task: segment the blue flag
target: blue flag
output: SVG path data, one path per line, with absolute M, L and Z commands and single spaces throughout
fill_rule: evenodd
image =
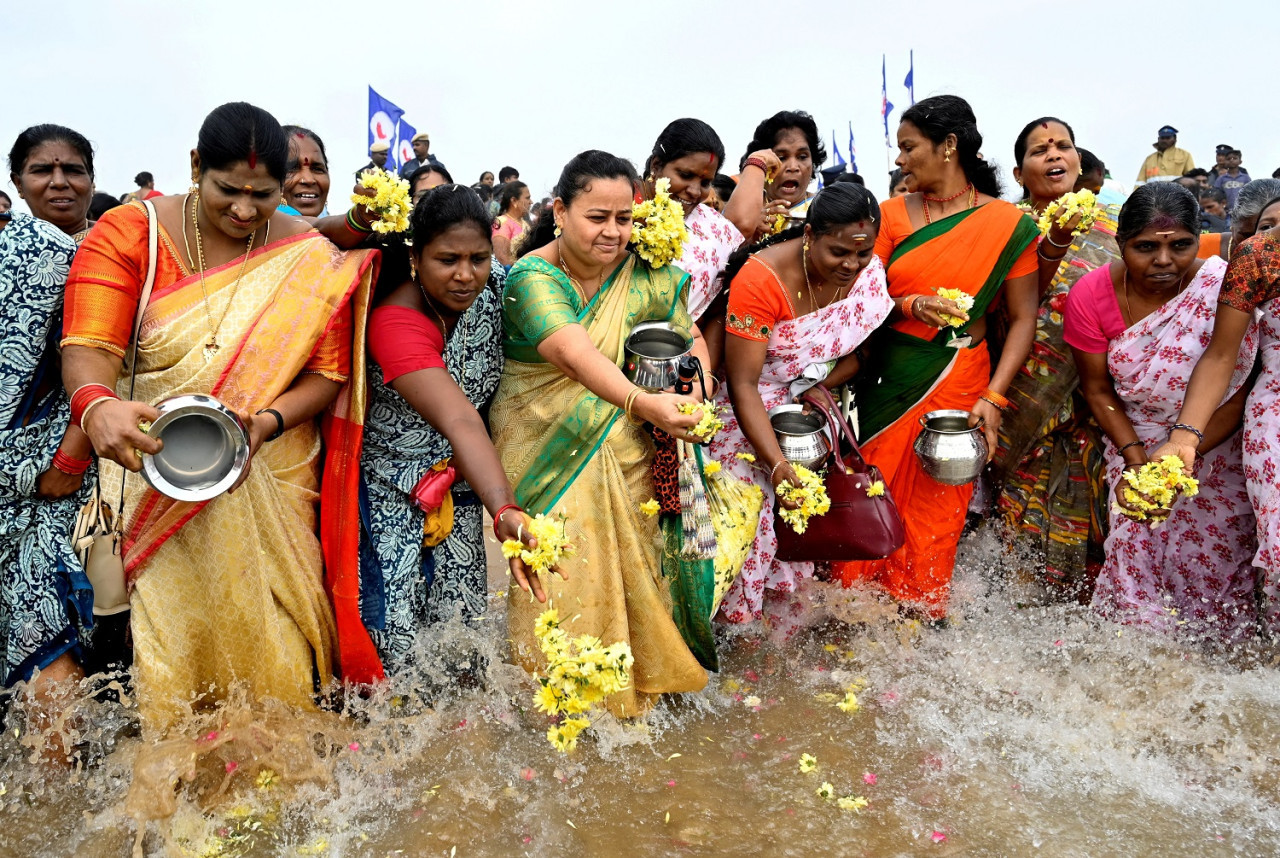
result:
M 913 49 L 910 53 L 910 61 L 909 70 L 904 80 L 904 85 L 908 90 L 911 104 L 915 105 L 914 90 L 914 72 Z
M 889 117 L 895 106 L 887 99 L 887 84 L 885 55 L 882 53 L 882 119 L 883 123 L 886 147 L 890 147 Z
M 396 134 L 399 122 L 404 113 L 402 109 L 382 97 L 370 86 L 368 90 L 369 108 L 369 117 L 368 121 L 369 135 L 368 141 L 370 147 L 376 142 L 386 142 L 390 148 L 388 155 L 387 167 L 393 170 L 397 168 Z
M 416 155 L 412 146 L 412 139 L 417 132 L 415 128 L 402 119 L 398 122 L 396 140 L 392 148 L 392 160 L 398 160 L 398 167 L 402 166 L 415 159 Z
M 850 121 L 848 124 L 849 132 L 849 142 L 848 146 L 849 160 L 849 170 L 854 173 L 858 172 L 856 161 L 856 149 L 854 135 Z
M 833 128 L 832 135 L 833 152 L 837 165 L 842 165 L 846 164 L 846 160 L 841 153 L 837 141 L 835 132 Z

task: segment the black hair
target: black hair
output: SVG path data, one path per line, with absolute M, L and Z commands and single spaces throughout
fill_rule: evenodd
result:
M 12 205 L 12 199 L 7 193 L 0 189 L 0 197 L 3 197 L 5 201 Z
M 309 138 L 317 145 L 327 166 L 327 153 L 323 141 L 315 132 L 308 128 L 296 125 L 284 125 L 283 130 L 290 141 L 296 138 Z M 291 169 L 295 167 L 295 159 L 290 158 L 287 168 Z
M 1182 177 L 1194 178 L 1205 177 L 1209 177 L 1210 173 L 1206 170 L 1202 168 L 1194 168 L 1184 173 Z
M 1214 187 L 1200 189 L 1198 193 L 1198 198 L 1202 200 L 1207 199 L 1217 201 L 1225 207 L 1227 203 L 1227 196 L 1224 190 Z
M 966 100 L 956 95 L 941 95 L 927 98 L 908 108 L 902 115 L 900 123 L 909 122 L 921 131 L 926 138 L 936 145 L 942 144 L 950 134 L 954 134 L 957 141 L 956 149 L 960 167 L 966 178 L 978 192 L 994 198 L 1002 197 L 1002 187 L 995 165 L 979 157 L 983 139 L 977 127 L 974 113 Z
M 143 187 L 154 182 L 154 177 L 152 173 L 147 171 L 142 171 L 135 176 L 134 183 L 140 187 Z
M 629 161 L 600 150 L 588 150 L 578 154 L 565 165 L 553 191 L 566 207 L 571 205 L 574 199 L 586 189 L 594 179 L 625 179 L 635 188 L 639 183 L 639 178 L 634 167 Z M 522 256 L 547 244 L 553 239 L 555 226 L 554 217 L 546 217 L 545 211 L 524 243 L 518 255 Z
M 699 119 L 691 118 L 682 118 L 670 122 L 657 137 L 652 152 L 646 160 L 643 170 L 647 177 L 653 173 L 655 163 L 660 167 L 691 154 L 710 153 L 715 157 L 718 167 L 722 167 L 725 159 L 725 150 L 721 139 L 712 127 Z
M 88 139 L 78 132 L 65 126 L 53 124 L 42 124 L 29 127 L 20 133 L 9 153 L 8 160 L 11 173 L 21 174 L 33 150 L 46 142 L 62 142 L 74 148 L 82 158 L 90 177 L 94 178 L 93 148 Z
M 119 199 L 109 193 L 97 192 L 92 195 L 88 212 L 88 220 L 97 222 L 104 214 L 111 209 L 122 205 Z
M 501 183 L 505 183 L 510 180 L 519 178 L 519 171 L 515 168 L 511 166 L 505 166 L 499 170 L 498 181 Z
M 749 247 L 743 245 L 732 253 L 726 263 L 723 282 L 729 284 L 751 254 L 770 246 L 800 237 L 807 225 L 815 237 L 820 237 L 849 224 L 861 221 L 870 221 L 879 227 L 880 213 L 878 202 L 873 193 L 863 185 L 851 182 L 839 182 L 827 186 L 812 199 L 808 208 L 804 224 L 788 228 Z
M 259 161 L 264 165 L 271 177 L 283 183 L 286 175 L 289 148 L 287 135 L 276 119 L 268 111 L 245 102 L 230 102 L 217 107 L 205 119 L 198 134 L 197 151 L 200 158 L 201 176 L 209 169 L 226 169 L 237 163 Z
M 484 204 L 471 188 L 450 183 L 430 189 L 415 205 L 410 217 L 413 240 L 412 246 L 415 253 L 452 227 L 467 223 L 475 225 L 487 239 L 491 236 L 493 220 Z
M 454 183 L 451 175 L 446 168 L 437 163 L 429 162 L 421 165 L 410 174 L 409 179 L 410 193 L 412 194 L 414 186 L 419 178 L 431 172 L 439 173 L 445 180 L 445 184 L 453 185 Z
M 1257 216 L 1260 218 L 1261 216 L 1266 210 L 1280 202 L 1280 196 L 1275 196 L 1263 203 L 1263 205 L 1259 208 Z
M 1105 174 L 1105 166 L 1104 162 L 1089 150 L 1080 147 L 1076 147 L 1080 157 L 1081 170 L 1083 174 L 1088 174 L 1094 172 Z
M 830 184 L 850 183 L 865 186 L 865 181 L 860 174 L 849 172 L 848 171 L 837 174 Z
M 1127 242 L 1139 234 L 1154 222 L 1161 219 L 1167 219 L 1198 236 L 1201 227 L 1199 202 L 1189 190 L 1173 182 L 1152 182 L 1140 186 L 1130 195 L 1120 211 L 1116 233 L 1116 240 L 1122 251 Z
M 492 176 L 493 175 L 492 171 L 486 171 L 483 171 L 478 180 L 478 183 L 482 184 L 483 180 L 486 175 Z
M 1052 122 L 1062 125 L 1066 130 L 1069 138 L 1074 145 L 1075 141 L 1074 132 L 1070 125 L 1063 120 L 1052 116 L 1044 116 L 1030 122 L 1021 130 L 1014 144 L 1015 165 L 1021 168 L 1027 149 L 1027 139 L 1036 127 Z
M 783 131 L 793 128 L 800 130 L 807 140 L 814 167 L 815 174 L 820 166 L 826 161 L 827 154 L 817 129 L 816 122 L 810 114 L 804 111 L 788 111 L 784 110 L 761 122 L 753 132 L 753 137 L 739 163 L 739 169 L 742 169 L 751 153 L 763 149 L 773 149 Z
M 718 198 L 724 203 L 728 201 L 736 188 L 736 184 L 730 176 L 718 172 L 712 181 L 712 186 L 715 190 Z
M 895 168 L 890 174 L 889 181 L 889 188 L 892 189 L 904 181 L 905 175 L 903 171 L 899 168 Z
M 493 188 L 482 183 L 477 183 L 471 186 L 471 189 L 475 191 L 482 201 L 488 203 L 493 197 Z
M 505 214 L 513 203 L 520 197 L 522 191 L 526 189 L 527 185 L 520 181 L 516 180 L 503 184 L 499 200 L 499 214 Z

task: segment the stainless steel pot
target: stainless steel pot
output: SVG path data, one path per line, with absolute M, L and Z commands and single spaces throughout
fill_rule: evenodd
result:
M 636 385 L 651 390 L 660 390 L 673 387 L 678 380 L 678 372 L 680 359 L 691 354 L 694 340 L 689 331 L 664 321 L 652 321 L 636 325 L 628 337 L 624 348 L 625 354 L 624 375 Z
M 798 404 L 784 404 L 769 410 L 769 418 L 777 438 L 780 449 L 787 461 L 812 469 L 820 468 L 825 464 L 832 448 L 823 416 L 815 412 L 805 413 L 803 406 Z
M 247 430 L 237 415 L 215 398 L 201 394 L 185 394 L 165 399 L 155 406 L 162 413 L 150 426 L 147 433 L 164 442 L 164 448 L 159 454 L 142 456 L 143 476 L 153 488 L 172 499 L 194 502 L 209 500 L 223 493 L 237 481 L 247 466 L 250 448 Z
M 925 472 L 936 481 L 950 485 L 962 485 L 975 481 L 988 460 L 989 447 L 982 431 L 983 422 L 981 417 L 976 426 L 969 426 L 970 413 L 963 410 L 940 410 L 929 412 L 920 418 L 922 429 L 914 443 L 913 449 Z

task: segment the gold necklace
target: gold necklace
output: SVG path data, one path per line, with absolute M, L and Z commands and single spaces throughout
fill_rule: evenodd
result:
M 443 336 L 447 341 L 450 333 L 449 327 L 443 316 L 434 305 L 424 286 L 419 282 L 418 284 L 425 302 L 428 307 L 440 322 Z
M 203 252 L 201 233 L 199 229 L 197 209 L 199 197 L 198 189 L 194 195 L 188 194 L 184 199 L 184 210 L 186 197 L 192 197 L 189 211 L 196 240 L 196 252 L 198 260 L 198 269 L 209 332 L 209 336 L 203 350 L 203 355 L 206 362 L 211 361 L 220 349 L 217 339 L 218 335 L 241 284 L 256 235 L 256 230 L 249 236 L 243 261 L 227 302 L 216 324 L 214 322 L 205 280 L 205 258 Z M 183 231 L 184 245 L 190 263 L 191 261 L 190 247 L 184 227 Z M 264 247 L 269 239 L 270 222 L 268 221 L 264 242 Z
M 571 283 L 579 292 L 581 297 L 585 303 L 589 300 L 586 294 L 586 290 L 582 283 L 573 276 L 558 246 L 557 249 L 559 264 Z
M 807 263 L 807 244 L 802 244 L 802 267 L 805 279 L 805 283 L 814 312 L 827 309 L 837 300 L 843 287 L 837 287 L 832 297 L 825 305 L 819 306 L 814 293 L 810 280 Z
M 1123 320 L 1127 322 L 1126 327 L 1131 327 L 1135 322 L 1131 307 L 1129 296 L 1128 278 L 1127 267 L 1126 267 L 1123 279 L 1123 285 L 1124 311 L 1127 319 Z M 1186 273 L 1180 280 L 1178 288 L 1173 297 L 1176 298 L 1185 289 Z

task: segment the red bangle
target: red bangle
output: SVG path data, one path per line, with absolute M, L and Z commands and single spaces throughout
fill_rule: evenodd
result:
M 52 463 L 54 468 L 70 476 L 76 476 L 84 474 L 92 463 L 92 459 L 81 460 L 73 458 L 59 448 L 55 453 Z
M 494 532 L 495 538 L 501 541 L 502 537 L 498 534 L 498 526 L 503 515 L 508 511 L 513 509 L 524 513 L 523 509 L 516 504 L 507 504 L 499 509 L 494 516 L 493 521 Z
M 988 388 L 981 394 L 979 398 L 985 400 L 1002 411 L 1008 408 L 1010 401 L 1005 397 Z
M 922 296 L 918 295 L 910 295 L 903 298 L 901 307 L 904 318 L 908 320 L 917 320 L 914 311 L 914 304 Z
M 118 399 L 117 395 L 113 389 L 104 384 L 90 383 L 80 387 L 72 394 L 70 402 L 71 410 L 71 424 L 82 428 L 81 423 L 85 410 L 91 403 L 104 398 Z
M 755 157 L 749 157 L 745 162 L 744 167 L 751 166 L 757 167 L 768 176 L 768 169 L 766 164 L 761 158 Z

